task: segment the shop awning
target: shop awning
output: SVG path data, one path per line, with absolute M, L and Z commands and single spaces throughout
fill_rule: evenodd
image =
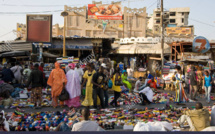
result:
M 0 56 L 1 58 L 12 57 L 25 56 L 30 56 L 30 53 L 26 51 L 13 51 L 9 52 L 6 52 L 1 54 Z
M 134 44 L 132 45 L 122 45 L 118 48 L 117 53 L 120 54 L 135 54 L 136 45 Z
M 116 49 L 120 47 L 120 44 L 117 44 L 113 43 L 112 45 L 111 43 L 111 48 L 114 49 Z
M 162 50 L 161 49 L 161 43 L 156 43 L 158 44 L 138 44 L 136 50 L 136 54 L 161 54 Z M 169 45 L 165 44 L 164 45 L 164 54 L 171 54 L 171 47 Z
M 32 43 L 25 42 L 21 41 L 13 41 L 15 42 L 10 42 L 4 43 L 0 45 L 0 52 L 16 51 L 32 51 Z
M 93 49 L 93 44 L 91 40 L 89 39 L 78 40 L 72 39 L 74 40 L 70 40 L 66 41 L 66 49 L 83 49 L 81 50 L 86 49 Z M 63 47 L 63 41 L 61 40 L 55 40 L 49 48 L 54 49 L 62 49 Z
M 43 56 L 45 57 L 52 58 L 58 58 L 59 56 L 52 54 L 51 53 L 43 52 Z
M 161 44 L 159 43 L 157 44 L 139 44 L 125 45 L 121 45 L 118 49 L 117 53 L 120 54 L 161 54 Z M 171 47 L 169 45 L 165 44 L 164 45 L 164 54 L 170 54 L 171 52 Z

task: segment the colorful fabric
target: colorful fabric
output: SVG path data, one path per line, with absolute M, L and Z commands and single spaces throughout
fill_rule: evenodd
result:
M 78 96 L 72 99 L 68 99 L 70 100 L 65 101 L 65 104 L 69 107 L 73 107 L 77 108 L 81 106 L 80 97 L 81 96 Z
M 70 63 L 69 66 L 72 70 L 73 69 L 75 68 L 75 64 L 74 63 Z
M 70 98 L 67 102 L 66 100 L 66 105 L 70 106 L 69 107 L 73 106 L 75 107 L 79 107 L 81 105 L 79 99 L 80 94 L 81 96 L 81 88 L 79 76 L 78 72 L 77 72 L 73 70 L 69 70 L 66 75 L 67 79 L 66 89 L 68 92 L 70 96 Z M 73 101 L 76 100 L 78 101 Z M 74 102 L 75 104 L 72 103 Z
M 37 88 L 33 88 L 31 94 L 31 99 L 32 103 L 36 103 L 39 99 L 40 104 L 42 101 L 42 88 L 40 87 L 35 87 Z
M 188 101 L 188 99 L 185 93 L 184 87 L 183 86 L 182 81 L 184 81 L 184 75 L 176 74 L 176 95 L 175 102 L 179 103 L 180 102 L 181 102 L 185 101 L 183 100 Z
M 182 83 L 180 83 L 176 85 L 176 97 L 175 102 L 182 102 L 185 101 L 183 100 L 188 101 L 188 98 L 187 97 L 184 89 Z
M 50 86 L 51 86 L 51 91 L 52 97 L 58 97 L 61 93 L 63 89 L 63 83 L 67 84 L 65 83 L 67 83 L 67 79 L 65 74 L 63 70 L 61 69 L 60 68 L 60 64 L 56 62 L 55 65 L 55 69 L 53 69 L 49 77 L 47 84 Z
M 132 86 L 130 82 L 128 81 L 127 80 L 127 74 L 126 77 L 123 73 L 121 77 L 122 78 L 122 82 L 126 85 L 129 90 L 131 90 Z M 125 71 L 125 70 L 124 69 L 124 71 Z

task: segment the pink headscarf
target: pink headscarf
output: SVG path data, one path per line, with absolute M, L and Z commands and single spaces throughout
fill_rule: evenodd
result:
M 75 64 L 74 63 L 70 63 L 68 66 L 72 69 L 76 68 L 75 67 Z

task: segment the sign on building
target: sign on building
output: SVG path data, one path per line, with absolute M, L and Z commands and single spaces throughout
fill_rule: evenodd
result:
M 27 15 L 27 41 L 32 42 L 51 42 L 52 36 L 52 15 L 43 15 L 39 14 L 41 15 Z
M 192 35 L 192 28 L 190 27 L 167 27 L 166 30 L 167 35 L 188 35 L 186 36 L 191 35 Z
M 186 60 L 189 59 L 206 60 L 207 60 L 211 58 L 211 54 L 206 53 L 208 54 L 194 53 L 183 53 L 183 57 L 182 55 L 178 55 L 178 59 Z
M 210 44 L 208 40 L 204 37 L 200 36 L 199 36 L 195 38 L 193 42 L 192 48 L 193 52 L 202 53 L 206 53 L 209 49 L 210 51 Z
M 94 19 L 111 20 L 122 20 L 123 13 L 123 9 L 121 5 L 122 4 L 110 4 L 112 5 L 104 4 L 88 4 L 88 19 Z

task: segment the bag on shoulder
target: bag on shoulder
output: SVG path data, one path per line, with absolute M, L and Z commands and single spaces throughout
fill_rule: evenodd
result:
M 68 100 L 70 96 L 69 95 L 69 94 L 65 88 L 64 88 L 61 93 L 59 97 L 60 102 L 61 101 L 65 101 Z
M 114 83 L 110 80 L 112 79 L 109 79 L 108 84 L 108 88 L 112 88 L 113 84 Z

